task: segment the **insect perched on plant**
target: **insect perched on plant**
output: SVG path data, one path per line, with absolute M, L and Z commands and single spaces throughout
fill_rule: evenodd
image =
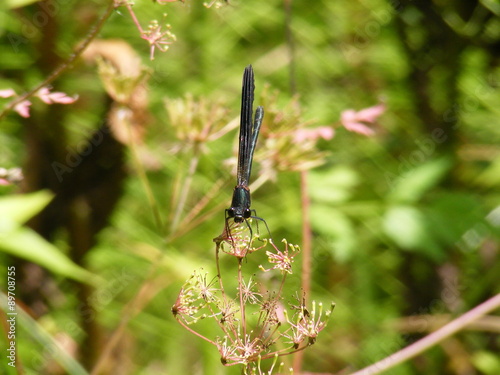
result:
M 247 219 L 254 218 L 264 222 L 267 227 L 265 220 L 256 216 L 255 210 L 250 209 L 251 203 L 249 184 L 253 156 L 260 128 L 262 124 L 264 114 L 264 110 L 262 106 L 257 107 L 254 118 L 253 114 L 254 87 L 254 74 L 251 64 L 245 68 L 243 77 L 241 111 L 239 141 L 239 148 L 237 170 L 237 184 L 234 190 L 230 208 L 226 209 L 226 226 L 229 219 L 233 218 L 235 223 L 240 223 L 245 222 L 252 233 L 251 226 L 247 223 Z

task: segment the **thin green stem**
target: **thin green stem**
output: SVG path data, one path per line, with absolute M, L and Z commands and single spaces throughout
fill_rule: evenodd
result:
M 223 296 L 224 300 L 226 299 L 226 295 L 225 294 L 221 276 L 220 261 L 219 254 L 219 250 L 221 245 L 222 244 L 218 243 L 216 245 L 216 253 L 215 255 L 216 259 L 216 263 L 217 275 L 222 296 Z
M 148 202 L 152 210 L 153 214 L 159 233 L 160 232 L 163 238 L 165 234 L 165 230 L 162 223 L 159 207 L 155 198 L 148 178 L 142 163 L 140 161 L 139 152 L 138 154 L 137 146 L 135 142 L 135 138 L 132 133 L 132 130 L 129 123 L 128 127 L 127 125 L 128 130 L 130 143 L 130 147 L 132 152 L 133 160 L 137 173 L 145 191 Z
M 261 330 L 260 331 L 259 335 L 262 337 L 267 329 L 269 322 L 270 311 L 268 311 L 263 321 Z M 284 286 L 287 275 L 287 273 L 286 272 L 283 276 L 279 289 L 276 295 L 277 295 L 276 302 L 279 300 Z M 260 322 L 260 316 L 259 318 L 259 324 Z M 272 338 L 272 335 L 268 336 Z M 275 306 L 271 307 L 274 308 Z
M 242 326 L 243 333 L 243 337 L 245 340 L 247 331 L 246 326 L 245 305 L 243 299 L 243 292 L 242 294 L 243 286 L 242 265 L 243 258 L 238 258 L 238 284 L 239 294 L 240 310 Z
M 181 193 L 177 203 L 175 211 L 174 216 L 171 223 L 170 232 L 173 233 L 176 229 L 178 225 L 188 197 L 190 192 L 194 176 L 199 162 L 200 146 L 198 143 L 194 143 L 193 146 L 194 151 L 193 156 L 190 161 L 188 172 L 181 189 Z
M 210 189 L 195 205 L 184 217 L 180 223 L 178 227 L 183 227 L 187 225 L 193 221 L 197 217 L 204 207 L 206 207 L 213 199 L 216 195 L 220 194 L 220 191 L 224 183 L 222 179 L 218 179 L 213 185 Z M 181 231 L 177 230 L 176 233 L 171 236 L 175 237 Z

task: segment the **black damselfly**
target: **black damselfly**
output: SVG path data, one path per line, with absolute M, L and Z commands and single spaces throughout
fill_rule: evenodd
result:
M 267 225 L 264 219 L 256 216 L 255 210 L 250 210 L 251 201 L 249 185 L 253 156 L 259 132 L 264 114 L 263 106 L 256 107 L 255 118 L 253 118 L 254 85 L 254 74 L 251 64 L 245 68 L 243 79 L 240 127 L 238 163 L 237 168 L 237 184 L 234 189 L 231 206 L 226 212 L 226 221 L 233 217 L 235 223 L 241 223 L 250 218 L 254 218 L 263 221 Z M 251 227 L 247 224 L 251 232 Z

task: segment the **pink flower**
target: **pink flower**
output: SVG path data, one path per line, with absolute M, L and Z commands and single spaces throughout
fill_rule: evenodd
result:
M 51 93 L 49 88 L 45 87 L 43 87 L 37 92 L 36 96 L 38 96 L 41 100 L 47 104 L 59 103 L 62 104 L 70 104 L 74 102 L 79 98 L 76 97 L 70 97 L 65 94 L 66 93 L 60 92 L 55 92 Z
M 170 25 L 166 25 L 166 30 L 162 30 L 162 26 L 156 20 L 152 20 L 150 24 L 148 30 L 144 32 L 141 36 L 141 38 L 148 41 L 150 45 L 150 60 L 154 60 L 154 55 L 156 47 L 162 52 L 166 52 L 171 44 L 176 41 L 176 37 L 170 30 Z
M 14 183 L 17 183 L 23 180 L 23 173 L 21 169 L 22 168 L 17 167 L 8 169 L 0 167 L 0 185 L 7 186 L 5 185 L 10 185 Z
M 281 242 L 285 243 L 285 249 L 282 253 L 274 244 L 270 239 L 271 246 L 272 245 L 277 253 L 266 251 L 266 255 L 268 256 L 268 261 L 274 265 L 270 269 L 266 269 L 262 266 L 258 267 L 265 272 L 267 272 L 271 270 L 278 269 L 283 273 L 292 273 L 292 263 L 294 262 L 294 258 L 297 254 L 300 248 L 296 245 L 289 244 L 284 238 Z M 291 252 L 288 251 L 290 247 Z
M 14 96 L 16 96 L 16 94 L 14 90 L 9 88 L 9 89 L 0 90 L 0 97 L 2 98 L 6 98 Z
M 367 126 L 366 123 L 374 123 L 377 119 L 385 110 L 385 104 L 380 104 L 375 106 L 364 109 L 357 112 L 351 109 L 346 110 L 341 113 L 341 122 L 344 127 L 349 131 L 355 132 L 367 136 L 372 136 L 375 134 L 374 130 Z
M 314 141 L 320 138 L 327 140 L 333 139 L 334 133 L 334 129 L 331 127 L 324 126 L 311 129 L 298 129 L 295 133 L 294 138 L 297 143 L 308 140 Z
M 32 103 L 28 100 L 24 100 L 14 106 L 14 110 L 21 116 L 25 118 L 28 118 L 30 115 L 29 110 L 30 108 L 29 107 Z

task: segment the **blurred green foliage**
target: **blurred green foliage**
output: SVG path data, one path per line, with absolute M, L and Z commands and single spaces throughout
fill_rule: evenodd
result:
M 313 243 L 312 299 L 337 303 L 329 325 L 304 356 L 303 370 L 325 373 L 361 368 L 395 352 L 435 328 L 432 316 L 458 316 L 499 291 L 500 158 L 499 81 L 500 10 L 494 2 L 386 1 L 232 1 L 207 9 L 200 0 L 170 3 L 137 1 L 132 8 L 144 30 L 152 19 L 169 23 L 177 39 L 164 54 L 158 51 L 151 62 L 149 44 L 142 39 L 125 7 L 117 7 L 104 25 L 98 38 L 120 40 L 132 48 L 105 51 L 79 60 L 52 83 L 55 89 L 80 98 L 73 106 L 51 105 L 34 102 L 27 120 L 10 111 L 0 122 L 0 168 L 23 167 L 26 178 L 20 186 L 0 186 L 2 225 L 17 214 L 16 227 L 26 235 L 51 223 L 21 225 L 41 208 L 46 199 L 38 198 L 29 210 L 19 202 L 35 198 L 14 195 L 48 188 L 58 194 L 54 171 L 41 169 L 39 159 L 62 160 L 80 151 L 88 138 L 116 113 L 135 113 L 133 141 L 124 141 L 126 177 L 122 189 L 109 194 L 118 200 L 92 234 L 88 250 L 77 256 L 72 251 L 82 240 L 67 234 L 83 228 L 63 225 L 29 244 L 9 235 L 10 246 L 0 243 L 2 268 L 15 263 L 18 270 L 18 302 L 35 311 L 35 320 L 18 327 L 18 359 L 27 374 L 80 373 L 81 367 L 44 342 L 47 337 L 75 356 L 89 370 L 103 357 L 103 374 L 239 374 L 241 369 L 222 367 L 216 349 L 182 329 L 169 312 L 184 281 L 199 267 L 215 275 L 213 238 L 222 232 L 233 185 L 242 68 L 251 63 L 256 73 L 256 103 L 290 112 L 299 108 L 279 125 L 293 133 L 294 121 L 311 126 L 332 126 L 337 129 L 333 140 L 320 140 L 313 154 L 298 154 L 304 164 L 320 154 L 325 162 L 307 173 Z M 19 95 L 42 81 L 77 48 L 104 9 L 101 1 L 11 1 L 0 5 L 0 89 L 14 88 Z M 252 192 L 252 207 L 267 221 L 275 239 L 302 244 L 301 178 L 280 152 L 271 155 L 273 123 L 266 115 L 254 162 L 252 180 L 260 182 Z M 400 374 L 492 374 L 500 372 L 497 356 L 500 344 L 497 327 L 466 331 L 387 373 Z M 338 123 L 342 110 L 366 108 L 383 101 L 387 109 L 375 126 L 376 136 L 369 138 L 345 131 Z M 34 288 L 40 299 L 27 294 L 26 259 L 37 262 L 45 271 L 44 282 Z M 75 184 L 99 192 L 105 175 L 82 176 Z M 72 218 L 85 218 L 90 208 L 71 195 Z M 136 65 L 135 74 L 116 73 L 105 61 Z M 95 274 L 99 285 L 89 290 L 70 279 Z M 41 151 L 40 143 L 61 147 L 53 156 Z M 122 99 L 111 93 L 110 85 L 129 89 Z M 1 204 L 17 199 L 20 205 L 12 212 Z M 79 173 L 76 165 L 63 179 L 68 182 Z M 111 354 L 105 351 L 115 337 L 119 339 Z M 291 282 L 298 287 L 301 274 L 294 274 Z M 407 325 L 395 324 L 402 317 L 410 317 Z M 235 265 L 223 262 L 226 274 Z M 287 19 L 286 5 L 291 4 L 291 17 Z M 91 156 L 98 154 L 99 144 L 92 148 Z M 90 344 L 98 353 L 86 353 Z

